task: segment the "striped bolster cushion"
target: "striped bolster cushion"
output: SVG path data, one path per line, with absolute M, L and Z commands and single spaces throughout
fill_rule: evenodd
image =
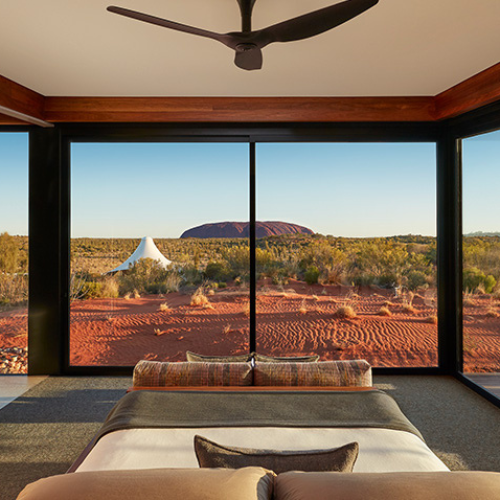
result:
M 137 364 L 134 369 L 133 378 L 133 387 L 140 387 L 186 386 L 250 386 L 252 382 L 252 368 L 251 363 L 207 363 L 201 362 L 197 363 L 183 362 L 164 362 L 141 360 Z
M 364 387 L 372 387 L 372 376 L 370 364 L 364 360 L 338 360 L 313 363 L 256 363 L 254 370 L 254 386 L 297 386 Z

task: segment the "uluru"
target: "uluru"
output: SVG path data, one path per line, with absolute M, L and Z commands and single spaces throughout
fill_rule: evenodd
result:
M 183 232 L 181 238 L 249 238 L 249 222 L 220 222 L 218 223 L 210 223 L 189 229 Z M 268 221 L 264 222 L 256 221 L 256 237 L 259 238 L 289 234 L 304 234 L 311 235 L 315 233 L 312 230 L 303 226 L 291 223 L 275 221 Z

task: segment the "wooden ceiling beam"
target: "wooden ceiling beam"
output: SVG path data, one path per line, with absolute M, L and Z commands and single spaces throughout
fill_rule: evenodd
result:
M 475 75 L 439 94 L 435 97 L 436 117 L 437 120 L 452 118 L 464 113 L 471 111 L 492 103 L 500 99 L 500 63 L 499 63 Z
M 491 103 L 500 100 L 500 63 L 485 70 L 457 85 L 433 97 L 206 97 L 47 97 L 0 76 L 0 124 L 23 123 L 50 126 L 54 123 L 122 123 L 126 122 L 149 123 L 246 123 L 297 123 L 316 122 L 320 123 L 357 122 L 433 122 L 451 118 Z
M 38 93 L 0 75 L 0 113 L 23 123 L 33 124 L 45 127 L 52 127 L 52 124 L 44 120 L 44 96 Z
M 45 101 L 45 119 L 52 122 L 224 122 L 232 123 L 257 122 L 344 122 L 433 121 L 435 112 L 432 97 L 350 97 L 344 98 L 324 97 L 143 97 L 47 97 Z

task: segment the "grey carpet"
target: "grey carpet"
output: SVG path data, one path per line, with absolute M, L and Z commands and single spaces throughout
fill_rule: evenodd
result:
M 13 500 L 26 484 L 42 477 L 65 473 L 70 466 L 100 427 L 107 414 L 118 399 L 124 395 L 127 387 L 131 385 L 131 377 L 90 377 L 52 377 L 45 380 L 5 407 L 0 410 L 0 500 Z
M 4 408 L 0 410 L 0 500 L 13 500 L 26 484 L 41 477 L 65 472 L 95 434 L 114 403 L 123 395 L 132 380 L 126 377 L 53 377 L 44 381 Z M 429 446 L 441 456 L 454 468 L 500 471 L 500 410 L 452 378 L 424 376 L 377 376 L 374 383 L 394 396 L 404 412 L 423 434 Z
M 462 460 L 469 470 L 500 471 L 500 409 L 469 389 L 452 377 L 414 376 L 379 376 L 374 378 L 376 385 L 396 398 L 402 410 L 423 435 L 429 447 L 438 454 L 442 453 L 452 455 L 448 458 L 453 461 L 455 457 Z M 460 469 L 460 463 L 455 468 Z

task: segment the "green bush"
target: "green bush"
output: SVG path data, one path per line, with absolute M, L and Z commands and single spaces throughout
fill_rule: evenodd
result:
M 315 266 L 310 266 L 306 271 L 304 274 L 304 279 L 308 285 L 311 285 L 317 283 L 320 275 L 320 273 L 319 269 Z
M 157 261 L 148 258 L 146 259 L 140 259 L 131 267 L 120 276 L 119 281 L 119 285 L 120 293 L 123 294 L 132 292 L 136 290 L 140 293 L 148 292 L 148 289 L 153 290 L 160 289 L 168 277 L 169 271 L 166 269 Z
M 407 287 L 410 291 L 414 291 L 420 287 L 422 287 L 427 284 L 427 277 L 425 273 L 421 271 L 412 270 L 408 273 L 407 278 Z
M 484 291 L 487 293 L 491 293 L 496 285 L 496 279 L 491 275 L 486 276 L 480 269 L 474 267 L 470 268 L 464 269 L 463 274 L 463 291 L 475 292 L 480 286 L 484 287 Z
M 497 283 L 496 279 L 491 275 L 486 276 L 486 277 L 484 281 L 485 292 L 489 294 L 490 293 L 492 293 Z
M 203 274 L 193 265 L 188 264 L 182 268 L 181 275 L 183 285 L 200 285 L 203 281 Z
M 11 236 L 6 232 L 0 234 L 0 272 L 12 273 L 17 272 L 18 248 L 15 238 Z
M 211 261 L 207 265 L 204 272 L 206 279 L 216 281 L 228 281 L 231 277 L 231 271 L 226 263 L 219 262 L 215 262 Z
M 93 299 L 97 298 L 102 297 L 102 284 L 95 281 L 87 281 L 82 284 L 81 292 L 81 298 L 88 299 Z

